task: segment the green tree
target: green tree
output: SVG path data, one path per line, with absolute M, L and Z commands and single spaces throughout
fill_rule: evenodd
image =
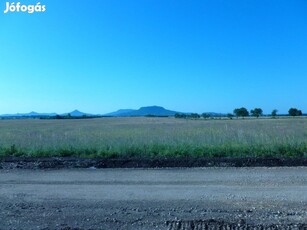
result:
M 257 117 L 262 116 L 263 112 L 261 108 L 256 108 L 250 111 L 251 115 L 256 117 L 259 118 Z
M 243 107 L 242 108 L 238 108 L 234 109 L 234 114 L 238 117 L 244 117 L 242 118 L 249 116 L 249 113 L 247 109 Z
M 276 109 L 275 109 L 271 112 L 271 116 L 274 118 L 276 118 L 278 110 Z
M 200 118 L 200 115 L 196 113 L 191 113 L 190 117 L 194 119 L 196 119 Z
M 292 117 L 297 116 L 301 116 L 302 115 L 302 111 L 297 109 L 298 108 L 290 108 L 288 112 L 290 116 L 294 116 Z
M 202 117 L 205 119 L 210 118 L 212 116 L 210 114 L 206 113 L 202 113 Z
M 186 118 L 186 114 L 176 113 L 175 116 L 175 118 Z
M 227 116 L 229 119 L 233 119 L 234 115 L 230 113 L 228 113 Z

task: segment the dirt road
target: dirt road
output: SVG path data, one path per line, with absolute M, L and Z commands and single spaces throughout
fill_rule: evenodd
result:
M 307 167 L 280 168 L 203 168 L 181 169 L 93 169 L 47 170 L 0 170 L 0 229 L 166 229 L 202 229 L 202 227 L 216 224 L 242 227 L 255 226 L 276 226 L 282 228 L 286 226 L 292 229 L 305 229 L 307 221 Z

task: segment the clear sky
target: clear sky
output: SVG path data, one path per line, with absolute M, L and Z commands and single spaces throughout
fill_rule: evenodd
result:
M 7 0 L 0 0 L 0 114 L 32 111 L 64 113 L 77 109 L 85 112 L 102 114 L 119 109 L 129 108 L 136 109 L 142 106 L 159 105 L 169 109 L 185 112 L 232 112 L 234 108 L 245 106 L 249 110 L 259 106 L 267 114 L 276 108 L 283 114 L 291 107 L 295 107 L 307 113 L 307 0 L 192 0 L 64 0 L 40 0 L 41 4 L 46 5 L 46 12 L 32 14 L 17 12 L 4 14 Z M 23 0 L 22 4 L 35 4 L 39 1 Z

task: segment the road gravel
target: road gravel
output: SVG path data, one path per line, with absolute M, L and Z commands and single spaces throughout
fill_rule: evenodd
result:
M 211 226 L 224 226 L 235 229 L 307 229 L 307 167 L 286 167 L 212 168 L 180 168 L 158 169 L 97 169 L 93 167 L 86 169 L 33 170 L 14 169 L 10 170 L 0 170 L 0 229 L 168 229 L 205 229 Z

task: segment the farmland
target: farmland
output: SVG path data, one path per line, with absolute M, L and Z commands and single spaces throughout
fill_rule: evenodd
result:
M 31 156 L 37 157 L 60 156 L 95 157 L 147 157 L 166 156 L 221 157 L 257 157 L 261 156 L 288 157 L 307 157 L 307 118 L 251 119 L 217 119 L 199 120 L 166 118 L 146 117 L 106 118 L 92 119 L 42 120 L 36 119 L 0 120 L 0 156 Z

